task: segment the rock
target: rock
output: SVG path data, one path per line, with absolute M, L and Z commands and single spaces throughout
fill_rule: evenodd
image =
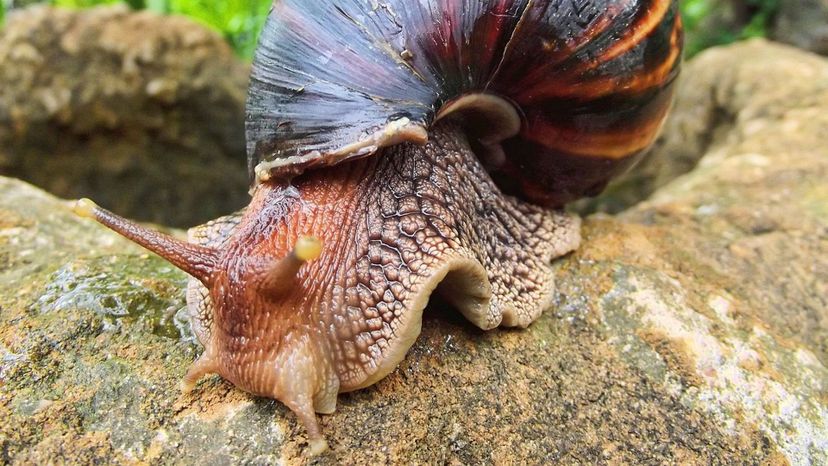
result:
M 774 22 L 774 27 L 772 33 L 774 39 L 786 43 L 823 55 L 828 55 L 828 0 L 780 0 L 778 10 Z
M 554 308 L 526 331 L 477 331 L 439 301 L 426 314 L 422 335 L 399 368 L 376 386 L 340 397 L 339 411 L 321 420 L 332 449 L 314 464 L 426 463 L 431 464 L 826 464 L 828 457 L 828 195 L 825 180 L 828 174 L 828 90 L 821 73 L 828 73 L 828 62 L 805 55 L 791 55 L 783 62 L 741 62 L 746 54 L 775 56 L 776 46 L 755 42 L 711 52 L 705 59 L 734 64 L 717 70 L 719 80 L 691 74 L 700 95 L 715 94 L 717 108 L 727 108 L 735 118 L 710 122 L 713 143 L 701 147 L 704 157 L 691 171 L 662 187 L 648 200 L 617 216 L 597 215 L 585 220 L 583 248 L 557 263 L 559 290 Z M 0 458 L 9 463 L 78 462 L 175 464 L 302 464 L 306 438 L 292 414 L 277 402 L 250 397 L 215 377 L 202 382 L 193 395 L 180 396 L 176 384 L 198 351 L 183 321 L 183 275 L 97 226 L 71 216 L 65 204 L 19 181 L 3 179 L 0 188 Z M 792 83 L 785 97 L 776 94 L 778 84 L 791 76 L 791 67 L 812 73 L 806 83 Z
M 125 6 L 96 8 L 76 11 L 38 6 L 11 12 L 0 34 L 0 174 L 25 179 L 62 197 L 92 197 L 109 208 L 138 219 L 176 225 L 192 225 L 238 208 L 248 201 L 243 128 L 248 66 L 237 60 L 221 36 L 183 17 L 162 17 L 146 12 L 133 13 Z

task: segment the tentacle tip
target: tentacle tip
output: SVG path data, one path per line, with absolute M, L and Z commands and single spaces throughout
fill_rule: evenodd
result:
M 316 439 L 310 439 L 308 443 L 307 455 L 312 458 L 320 455 L 326 452 L 329 448 L 328 444 L 326 440 L 322 438 L 318 438 Z
M 321 256 L 323 246 L 322 241 L 315 237 L 305 236 L 299 238 L 294 248 L 294 253 L 296 258 L 304 262 L 314 260 Z
M 187 380 L 181 380 L 179 386 L 180 391 L 182 395 L 188 395 L 192 393 L 195 387 L 195 383 L 192 382 Z
M 98 205 L 91 200 L 86 198 L 84 198 L 76 201 L 72 209 L 75 214 L 81 217 L 95 219 L 96 217 L 96 212 L 99 208 Z

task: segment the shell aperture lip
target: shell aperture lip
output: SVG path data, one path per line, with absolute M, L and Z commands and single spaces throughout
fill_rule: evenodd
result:
M 406 142 L 422 145 L 428 141 L 428 131 L 421 125 L 413 122 L 408 118 L 404 117 L 390 122 L 384 127 L 365 138 L 336 149 L 321 157 L 319 152 L 315 152 L 290 158 L 278 158 L 268 161 L 260 162 L 254 169 L 257 183 L 270 180 L 274 172 L 280 172 L 283 167 L 290 167 L 305 162 L 312 166 L 330 166 L 335 165 L 344 160 L 373 154 L 379 149 L 396 145 Z

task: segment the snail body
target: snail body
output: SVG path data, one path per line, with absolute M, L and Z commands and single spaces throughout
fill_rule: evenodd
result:
M 246 120 L 252 201 L 245 211 L 191 230 L 186 243 L 142 228 L 85 201 L 78 210 L 156 252 L 193 276 L 187 294 L 195 332 L 205 349 L 183 381 L 187 390 L 204 374 L 216 373 L 248 392 L 280 400 L 295 412 L 307 429 L 312 452 L 326 447 L 314 413 L 334 412 L 337 394 L 377 383 L 398 365 L 420 332 L 421 315 L 431 293 L 437 289 L 471 322 L 483 329 L 529 326 L 549 303 L 555 286 L 550 261 L 579 247 L 579 219 L 558 209 L 571 200 L 599 193 L 609 180 L 635 162 L 652 143 L 668 111 L 680 61 L 683 34 L 676 0 L 632 0 L 537 1 L 525 0 L 336 0 L 332 1 L 278 0 L 271 11 L 254 60 Z

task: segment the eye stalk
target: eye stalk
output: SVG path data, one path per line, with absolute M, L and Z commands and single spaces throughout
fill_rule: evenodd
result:
M 89 199 L 81 199 L 76 202 L 73 208 L 75 213 L 82 217 L 93 219 L 114 231 L 164 258 L 178 268 L 202 282 L 205 286 L 210 287 L 213 273 L 217 268 L 220 256 L 218 250 L 193 244 L 176 239 L 170 236 L 144 227 L 100 207 Z
M 262 294 L 271 298 L 277 298 L 283 295 L 295 285 L 295 278 L 304 263 L 318 259 L 322 253 L 323 244 L 317 237 L 303 236 L 298 239 L 291 253 L 285 257 L 274 262 L 270 262 L 257 272 L 261 277 L 258 286 L 258 291 Z
M 210 289 L 212 283 L 212 275 L 219 266 L 220 252 L 214 249 L 182 241 L 167 235 L 144 227 L 102 208 L 89 199 L 79 199 L 73 207 L 73 211 L 79 216 L 92 219 L 164 258 L 181 270 L 191 275 Z M 323 250 L 323 242 L 317 238 L 310 236 L 302 236 L 297 241 L 292 251 L 285 258 L 266 262 L 254 273 L 259 276 L 258 291 L 266 296 L 277 298 L 294 286 L 294 280 L 303 264 L 319 258 Z

